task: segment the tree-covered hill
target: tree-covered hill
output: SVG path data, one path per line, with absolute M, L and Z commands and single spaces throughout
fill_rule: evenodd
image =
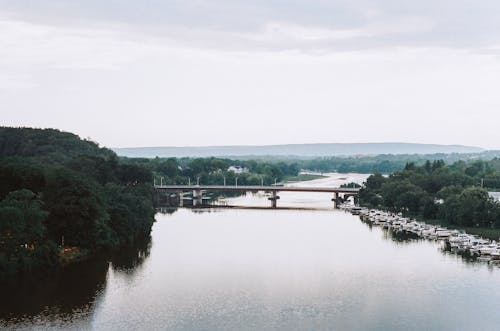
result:
M 77 255 L 91 255 L 100 250 L 130 243 L 136 239 L 149 235 L 154 219 L 152 172 L 144 167 L 121 160 L 111 151 L 70 133 L 50 129 L 2 128 L 0 130 L 0 277 L 33 270 L 52 268 Z
M 105 158 L 116 157 L 114 152 L 105 148 L 100 148 L 96 143 L 89 140 L 82 140 L 75 134 L 52 129 L 19 128 L 5 127 L 0 127 L 0 157 L 25 157 L 36 158 L 48 163 L 62 163 L 75 157 L 80 155 L 99 157 Z

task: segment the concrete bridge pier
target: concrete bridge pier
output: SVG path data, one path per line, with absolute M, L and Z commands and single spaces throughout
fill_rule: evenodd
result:
M 277 208 L 277 200 L 281 198 L 277 195 L 277 191 L 273 191 L 272 194 L 272 196 L 267 199 L 271 201 L 271 207 L 273 208 Z
M 193 190 L 193 206 L 197 206 L 202 205 L 202 202 L 203 194 L 201 189 L 195 189 L 197 190 Z
M 334 208 L 338 208 L 338 207 L 340 204 L 340 198 L 341 200 L 339 193 L 337 192 L 334 193 L 334 198 L 333 198 L 330 200 L 334 202 Z
M 184 194 L 183 192 L 179 192 L 179 206 L 182 207 L 184 206 Z
M 348 201 L 348 199 L 352 197 L 354 205 L 357 206 L 359 205 L 359 198 L 357 194 L 356 195 L 352 194 L 344 194 L 344 198 L 343 201 Z

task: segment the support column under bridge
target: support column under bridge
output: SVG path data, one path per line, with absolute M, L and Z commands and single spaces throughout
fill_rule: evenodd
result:
M 201 206 L 203 203 L 203 193 L 201 189 L 195 189 L 197 190 L 193 190 L 193 206 Z
M 271 197 L 270 197 L 267 199 L 271 201 L 271 207 L 273 208 L 277 208 L 277 200 L 281 198 L 277 195 L 277 191 L 273 191 Z
M 338 208 L 339 204 L 340 206 L 341 201 L 339 201 L 343 198 L 341 198 L 339 193 L 337 192 L 334 193 L 334 198 L 330 199 L 334 202 L 334 208 Z

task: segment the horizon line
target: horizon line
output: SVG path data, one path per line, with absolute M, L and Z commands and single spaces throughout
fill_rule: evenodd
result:
M 236 147 L 266 147 L 289 146 L 319 145 L 361 145 L 390 144 L 434 146 L 453 147 L 462 147 L 480 149 L 484 151 L 494 150 L 496 149 L 490 149 L 479 146 L 458 144 L 423 143 L 390 141 L 381 142 L 380 141 L 376 142 L 338 142 L 316 143 L 292 143 L 270 144 L 246 144 L 224 145 L 190 145 L 178 146 L 180 145 L 172 146 L 163 145 L 149 146 L 140 146 L 118 147 L 108 147 L 114 149 L 128 149 L 151 148 L 213 148 Z

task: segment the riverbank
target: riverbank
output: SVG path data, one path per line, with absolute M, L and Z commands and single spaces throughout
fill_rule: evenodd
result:
M 500 265 L 500 245 L 494 240 L 489 240 L 484 237 L 450 228 L 431 224 L 407 217 L 404 217 L 401 213 L 397 214 L 385 211 L 360 207 L 356 207 L 350 204 L 343 204 L 339 208 L 349 211 L 354 215 L 359 215 L 362 221 L 374 226 L 378 226 L 396 235 L 411 236 L 407 238 L 412 238 L 424 239 L 432 241 L 439 241 L 445 243 L 444 249 L 463 256 L 468 259 L 476 260 L 480 262 L 487 262 L 491 265 Z
M 450 223 L 444 220 L 436 219 L 427 219 L 422 217 L 418 215 L 413 215 L 409 214 L 404 216 L 406 217 L 417 220 L 418 222 L 422 222 L 427 224 L 436 226 L 440 226 L 474 235 L 480 236 L 486 239 L 495 240 L 500 240 L 500 229 L 495 228 L 475 227 L 465 227 Z M 369 206 L 361 204 L 361 207 L 369 209 L 374 209 Z M 389 212 L 389 211 L 381 209 L 375 209 L 382 212 Z
M 435 220 L 431 220 L 416 218 L 420 221 L 422 221 L 428 224 L 436 225 L 445 227 L 465 232 L 469 234 L 476 235 L 480 236 L 487 239 L 496 240 L 500 240 L 500 229 L 492 228 L 470 227 L 463 227 L 456 225 L 450 223 L 443 220 L 433 219 Z
M 319 174 L 309 173 L 302 173 L 296 176 L 291 176 L 285 177 L 283 181 L 284 183 L 301 182 L 314 180 L 318 179 L 327 178 L 329 177 L 324 175 Z

